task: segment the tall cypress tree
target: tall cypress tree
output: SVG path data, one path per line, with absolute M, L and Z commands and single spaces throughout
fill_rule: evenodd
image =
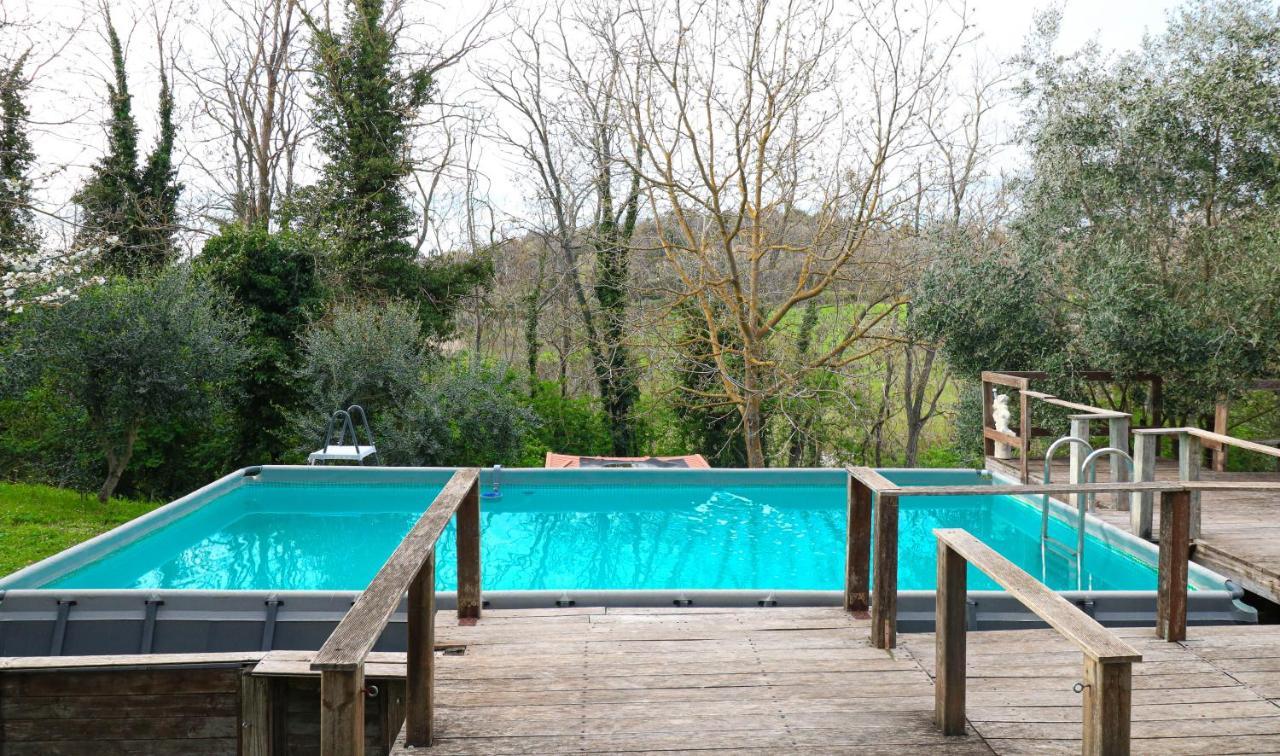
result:
M 82 210 L 82 225 L 79 236 L 80 246 L 96 246 L 99 251 L 98 265 L 105 271 L 134 277 L 159 268 L 174 257 L 174 215 L 181 188 L 172 164 L 172 152 L 176 130 L 172 119 L 173 97 L 162 59 L 160 105 L 160 136 L 142 169 L 138 165 L 138 130 L 132 110 L 132 97 L 129 92 L 122 44 L 108 16 L 107 31 L 115 79 L 108 87 L 110 117 L 107 130 L 108 144 L 106 153 L 94 166 L 91 176 L 74 198 Z
M 309 220 L 322 231 L 331 246 L 330 270 L 344 287 L 366 295 L 402 297 L 418 301 L 422 323 L 426 329 L 444 333 L 456 302 L 488 274 L 489 266 L 478 257 L 468 264 L 421 264 L 409 239 L 418 220 L 402 183 L 413 171 L 410 150 L 413 119 L 430 97 L 433 82 L 427 69 L 401 67 L 395 34 L 387 29 L 383 0 L 352 0 L 348 3 L 346 28 L 339 33 L 307 19 L 313 33 L 313 56 L 317 83 L 315 95 L 319 145 L 327 160 L 321 184 L 310 191 L 313 197 Z
M 32 183 L 28 173 L 36 158 L 27 131 L 28 109 L 23 98 L 29 82 L 23 72 L 27 56 L 21 55 L 7 68 L 0 69 L 0 269 L 9 261 L 34 253 L 39 245 L 39 237 L 31 207 Z

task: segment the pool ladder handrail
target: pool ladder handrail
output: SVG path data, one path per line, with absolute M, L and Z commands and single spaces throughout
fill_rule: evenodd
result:
M 1080 479 L 1083 483 L 1086 479 L 1090 483 L 1097 483 L 1097 472 L 1096 465 L 1097 461 L 1106 456 L 1118 456 L 1127 464 L 1130 480 L 1134 475 L 1134 461 L 1127 451 L 1114 447 L 1103 447 L 1092 452 L 1082 460 Z M 1081 523 L 1087 509 L 1090 495 L 1085 493 L 1078 493 L 1077 498 L 1077 504 L 1081 514 Z M 1082 544 L 1084 537 L 1082 533 L 1080 537 Z
M 366 413 L 362 406 L 357 404 L 352 404 L 345 410 L 340 409 L 334 412 L 328 420 L 322 441 L 321 454 L 327 453 L 331 446 L 344 446 L 349 432 L 351 439 L 351 444 L 359 455 L 360 447 L 359 438 L 352 418 L 358 414 L 360 424 L 364 431 L 368 442 L 365 447 L 373 450 L 371 456 L 376 464 L 377 458 L 376 445 Z M 334 425 L 341 419 L 337 441 L 333 440 Z
M 1078 539 L 1077 548 L 1073 550 L 1069 545 L 1049 535 L 1048 531 L 1050 494 L 1042 494 L 1042 500 L 1041 537 L 1042 543 L 1053 543 L 1078 559 L 1082 559 L 1084 544 L 1085 520 L 1085 511 L 1083 507 L 1084 498 L 1081 496 L 1077 523 Z M 1075 444 L 1082 446 L 1086 451 L 1086 455 L 1094 455 L 1094 450 L 1092 446 L 1087 440 L 1068 435 L 1055 440 L 1045 452 L 1044 463 L 1043 480 L 1045 485 L 1051 485 L 1051 464 L 1053 455 L 1056 450 L 1064 445 Z

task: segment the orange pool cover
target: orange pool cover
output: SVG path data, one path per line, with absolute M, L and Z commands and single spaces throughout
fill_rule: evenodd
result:
M 549 468 L 610 467 L 618 466 L 680 468 L 692 468 L 709 469 L 710 466 L 702 455 L 698 454 L 678 456 L 654 457 L 603 457 L 571 455 L 547 452 L 544 467 Z

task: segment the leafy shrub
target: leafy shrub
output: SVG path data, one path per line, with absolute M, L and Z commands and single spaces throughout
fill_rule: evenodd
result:
M 201 420 L 210 417 L 250 351 L 243 344 L 245 325 L 220 290 L 199 283 L 184 269 L 171 269 L 149 279 L 115 281 L 85 290 L 79 297 L 59 305 L 34 308 L 17 324 L 5 353 L 4 376 L 16 393 L 38 400 L 41 391 L 61 399 L 53 408 L 78 421 L 58 426 L 54 432 L 85 433 L 105 460 L 105 477 L 98 498 L 106 502 L 129 467 L 141 436 L 166 423 Z M 80 441 L 59 442 L 68 453 L 84 453 Z M 67 459 L 75 467 L 78 459 Z

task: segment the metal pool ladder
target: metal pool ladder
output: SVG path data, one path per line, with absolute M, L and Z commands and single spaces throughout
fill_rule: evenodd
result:
M 1085 539 L 1085 530 L 1086 500 L 1083 494 L 1078 496 L 1077 545 L 1074 550 L 1067 544 L 1049 535 L 1048 531 L 1050 494 L 1042 494 L 1042 510 L 1041 537 L 1042 543 L 1052 543 L 1067 553 L 1080 559 L 1082 558 Z M 1095 453 L 1093 447 L 1086 440 L 1072 436 L 1064 436 L 1054 441 L 1045 452 L 1043 478 L 1045 485 L 1051 485 L 1051 463 L 1053 455 L 1057 449 L 1065 445 L 1076 444 L 1086 449 L 1087 459 L 1092 459 Z
M 313 465 L 330 461 L 355 461 L 363 466 L 365 458 L 371 458 L 377 464 L 377 452 L 370 426 L 364 409 L 360 405 L 354 404 L 345 410 L 337 410 L 330 416 L 322 440 L 322 448 L 308 455 L 308 464 Z M 357 416 L 368 443 L 361 446 L 353 419 Z M 334 426 L 338 425 L 338 437 L 334 439 Z

